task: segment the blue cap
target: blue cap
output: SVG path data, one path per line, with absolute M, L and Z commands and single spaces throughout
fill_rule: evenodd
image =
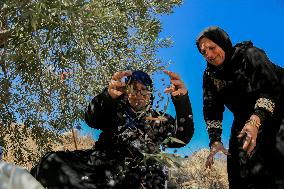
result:
M 132 71 L 132 75 L 128 76 L 126 79 L 126 83 L 130 83 L 129 84 L 133 82 L 133 81 L 137 81 L 143 84 L 147 87 L 151 89 L 152 91 L 153 85 L 152 80 L 148 74 L 142 71 L 138 71 L 140 70 L 136 71 Z

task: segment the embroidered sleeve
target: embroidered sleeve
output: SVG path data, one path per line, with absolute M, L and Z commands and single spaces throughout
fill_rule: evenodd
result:
M 210 144 L 209 142 L 209 146 L 210 148 L 212 144 L 217 141 L 221 142 L 222 128 L 222 122 L 217 120 L 207 120 L 206 123 L 207 131 L 209 136 Z
M 267 98 L 260 98 L 256 101 L 255 108 L 255 109 L 259 108 L 263 108 L 268 111 L 269 111 L 272 115 L 275 107 L 275 103 L 271 100 Z
M 207 120 L 206 123 L 207 130 L 215 128 L 218 129 L 222 129 L 222 125 L 221 121 L 209 120 Z

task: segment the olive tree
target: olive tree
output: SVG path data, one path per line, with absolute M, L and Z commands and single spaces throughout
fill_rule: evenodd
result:
M 0 123 L 0 139 L 9 134 L 13 135 L 13 142 L 20 147 L 26 130 L 32 130 L 33 136 L 39 146 L 39 155 L 48 149 L 51 140 L 56 140 L 57 133 L 79 126 L 84 115 L 84 111 L 90 98 L 100 92 L 107 84 L 112 74 L 117 71 L 128 69 L 139 69 L 151 73 L 162 68 L 166 64 L 156 56 L 158 49 L 171 46 L 170 38 L 159 39 L 161 28 L 160 16 L 172 13 L 174 7 L 180 5 L 182 0 L 66 0 L 1 0 L 0 5 Z M 17 134 L 17 127 L 24 127 Z M 16 127 L 11 127 L 11 123 L 15 123 Z M 19 148 L 18 155 L 24 149 Z

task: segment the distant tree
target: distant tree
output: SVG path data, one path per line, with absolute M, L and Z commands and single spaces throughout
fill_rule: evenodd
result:
M 1 0 L 0 5 L 0 110 L 0 139 L 15 130 L 10 128 L 11 123 L 16 123 L 32 129 L 35 139 L 40 145 L 39 152 L 44 152 L 50 148 L 50 140 L 56 140 L 56 133 L 78 126 L 83 118 L 83 112 L 89 100 L 106 86 L 112 74 L 118 70 L 133 69 L 140 69 L 151 73 L 162 68 L 166 64 L 156 57 L 158 49 L 171 46 L 170 38 L 160 39 L 159 34 L 161 30 L 160 15 L 172 13 L 174 7 L 181 4 L 181 0 L 72 0 Z M 23 133 L 15 133 L 14 143 L 20 138 Z M 19 148 L 18 154 L 25 149 Z

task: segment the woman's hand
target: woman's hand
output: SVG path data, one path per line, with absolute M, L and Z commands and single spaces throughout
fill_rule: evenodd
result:
M 256 145 L 256 142 L 258 131 L 260 124 L 260 119 L 258 116 L 254 115 L 252 115 L 249 120 L 248 120 L 238 136 L 237 136 L 239 139 L 244 138 L 243 148 L 250 156 L 251 154 L 251 153 L 254 149 Z
M 225 155 L 229 155 L 229 153 L 227 149 L 225 148 L 224 147 L 222 143 L 218 141 L 217 141 L 213 143 L 210 150 L 210 153 L 207 158 L 205 165 L 206 168 L 210 168 L 211 170 L 211 168 L 214 163 L 214 157 L 216 153 L 221 152 L 225 154 Z
M 170 71 L 164 70 L 164 73 L 168 75 L 170 77 L 171 87 L 167 87 L 165 90 L 165 93 L 169 93 L 173 96 L 184 95 L 187 93 L 187 90 L 185 86 L 183 81 L 180 79 L 179 75 L 175 73 Z
M 108 91 L 109 95 L 114 99 L 118 98 L 120 96 L 124 93 L 126 84 L 120 80 L 124 77 L 126 77 L 132 75 L 132 72 L 129 70 L 126 71 L 123 71 L 114 73 L 110 82 L 109 81 Z

